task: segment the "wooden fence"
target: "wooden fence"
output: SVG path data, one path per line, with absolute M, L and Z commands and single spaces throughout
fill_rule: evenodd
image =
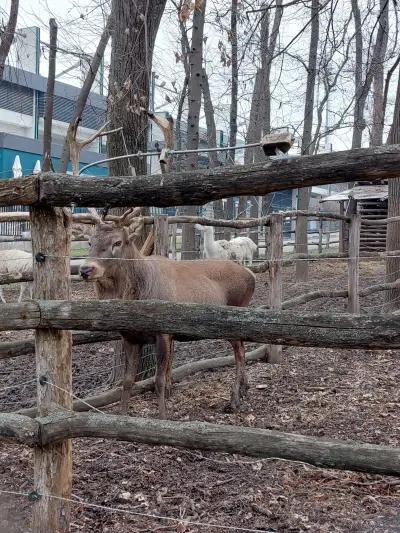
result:
M 258 195 L 281 189 L 346 181 L 348 174 L 357 181 L 397 177 L 400 146 L 387 146 L 377 148 L 298 158 L 261 164 L 199 172 L 130 178 L 72 178 L 65 175 L 47 174 L 0 183 L 0 205 L 31 205 L 32 244 L 34 258 L 33 273 L 35 301 L 19 304 L 6 304 L 0 320 L 0 329 L 35 330 L 37 389 L 37 419 L 19 414 L 0 414 L 0 437 L 34 447 L 33 522 L 33 532 L 68 531 L 72 480 L 72 456 L 71 439 L 75 437 L 100 437 L 248 454 L 260 457 L 277 457 L 301 460 L 317 465 L 395 475 L 400 475 L 400 449 L 388 447 L 327 440 L 264 430 L 199 423 L 168 422 L 111 415 L 73 412 L 71 373 L 72 330 L 115 331 L 138 330 L 188 335 L 197 338 L 237 338 L 282 345 L 367 348 L 371 349 L 400 348 L 400 315 L 358 316 L 359 292 L 357 281 L 359 263 L 358 236 L 359 221 L 356 215 L 350 219 L 349 285 L 348 289 L 349 305 L 354 314 L 298 313 L 279 310 L 283 306 L 280 283 L 282 260 L 282 215 L 273 215 L 269 221 L 275 242 L 265 270 L 270 269 L 272 286 L 271 310 L 256 308 L 238 309 L 206 305 L 143 301 L 98 301 L 76 302 L 70 300 L 70 216 L 61 208 L 75 203 L 82 206 L 165 205 L 199 204 L 215 199 L 237 195 Z M 165 220 L 155 223 L 166 228 Z

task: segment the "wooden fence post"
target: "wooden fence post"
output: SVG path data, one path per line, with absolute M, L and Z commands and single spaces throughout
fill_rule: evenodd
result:
M 154 251 L 155 255 L 159 255 L 167 257 L 169 256 L 169 234 L 168 215 L 159 215 L 154 217 Z
M 270 305 L 271 309 L 281 310 L 282 298 L 282 270 L 283 248 L 283 214 L 271 214 L 270 235 L 270 262 L 269 266 L 270 286 Z M 281 361 L 282 353 L 282 346 L 278 345 L 269 345 L 267 352 L 267 361 L 270 363 L 278 363 Z
M 321 217 L 318 222 L 318 254 L 322 254 L 323 235 L 323 220 Z
M 359 263 L 361 216 L 357 214 L 352 214 L 349 229 L 349 249 L 348 272 L 348 292 L 349 296 L 348 305 L 348 309 L 349 313 L 360 314 L 359 286 Z
M 33 260 L 34 295 L 36 299 L 70 299 L 70 217 L 67 211 L 61 208 L 41 207 L 32 207 L 31 212 Z M 52 532 L 65 533 L 69 531 L 70 506 L 68 501 L 62 499 L 71 497 L 72 479 L 72 444 L 70 439 L 63 439 L 59 443 L 35 448 L 34 453 L 34 479 L 32 532 L 37 533 L 45 533 Z M 36 367 L 38 381 L 37 388 L 37 407 L 39 416 L 46 416 L 58 409 L 72 410 L 72 383 L 71 332 L 49 329 L 37 329 L 35 333 Z

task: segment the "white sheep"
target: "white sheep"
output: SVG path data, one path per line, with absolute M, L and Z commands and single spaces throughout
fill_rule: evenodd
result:
M 253 261 L 253 257 L 257 250 L 257 246 L 251 238 L 243 236 L 239 236 L 231 239 L 230 243 L 233 243 L 241 246 L 242 251 L 243 255 L 243 261 L 248 263 L 247 264 L 252 266 Z
M 215 240 L 214 235 L 214 226 L 203 226 L 196 224 L 196 228 L 200 230 L 204 235 L 204 253 L 207 258 L 230 259 L 242 264 L 246 262 L 251 265 L 253 260 L 253 256 L 257 248 L 256 244 L 248 237 L 238 237 L 234 238 L 229 241 L 225 240 Z
M 7 250 L 0 250 L 0 274 L 10 274 L 16 276 L 23 274 L 32 273 L 32 254 L 25 251 L 13 249 L 9 249 Z M 32 284 L 24 282 L 20 284 L 20 292 L 18 302 L 21 302 L 26 289 L 29 288 L 31 299 L 32 297 Z M 0 285 L 0 298 L 1 302 L 6 303 L 3 293 L 3 289 Z

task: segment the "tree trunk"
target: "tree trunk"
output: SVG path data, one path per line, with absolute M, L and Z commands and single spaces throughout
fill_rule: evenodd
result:
M 237 141 L 237 119 L 238 97 L 238 43 L 237 26 L 238 4 L 238 0 L 232 0 L 231 7 L 231 22 L 229 38 L 231 45 L 231 94 L 230 115 L 229 122 L 230 126 L 229 137 L 229 146 L 235 146 Z M 235 150 L 231 150 L 229 153 L 229 162 L 234 164 L 235 160 Z M 228 216 L 233 217 L 233 204 L 232 202 L 228 209 Z
M 187 150 L 198 150 L 199 140 L 199 119 L 201 106 L 202 84 L 202 65 L 203 45 L 204 25 L 205 21 L 206 1 L 204 1 L 202 5 L 194 10 L 193 17 L 192 42 L 189 59 L 190 71 L 190 76 L 188 90 L 188 103 Z M 194 226 L 190 224 L 186 224 L 183 228 L 182 233 L 182 259 L 194 259 L 198 256 L 195 245 L 195 235 Z M 186 168 L 193 171 L 198 165 L 198 153 L 187 154 L 186 163 Z M 196 214 L 197 208 L 194 206 L 189 206 L 182 209 L 182 214 L 191 215 Z
M 355 50 L 355 95 L 354 118 L 352 144 L 352 148 L 357 148 L 361 147 L 362 139 L 362 133 L 365 126 L 363 122 L 364 118 L 363 117 L 364 109 L 361 105 L 360 97 L 362 90 L 363 58 L 363 45 L 362 28 L 361 15 L 358 3 L 358 0 L 351 0 L 353 16 L 354 17 L 355 35 L 355 41 L 356 45 Z
M 388 193 L 388 217 L 400 216 L 400 177 L 389 180 Z M 399 73 L 393 121 L 391 126 L 387 142 L 389 144 L 399 143 L 400 139 L 400 71 Z M 400 222 L 392 222 L 387 225 L 386 251 L 400 250 Z M 400 268 L 400 258 L 396 257 L 386 257 L 386 282 L 392 282 L 399 278 Z M 400 289 L 392 289 L 386 293 L 386 300 L 385 311 L 389 312 L 400 308 Z
M 209 148 L 217 148 L 217 139 L 214 107 L 212 101 L 208 78 L 206 70 L 203 67 L 202 72 L 203 84 L 202 86 L 204 109 L 207 131 L 207 143 Z M 221 199 L 213 202 L 213 214 L 215 218 L 224 218 L 223 200 Z M 208 156 L 209 160 L 209 168 L 214 168 L 219 166 L 219 162 L 217 152 L 209 152 Z M 216 240 L 223 238 L 224 230 L 222 229 L 215 232 Z
M 178 20 L 180 31 L 181 55 L 185 73 L 185 77 L 178 103 L 175 125 L 175 144 L 176 150 L 182 150 L 182 136 L 181 131 L 183 110 L 187 95 L 190 76 L 189 58 L 190 50 L 190 46 L 187 34 L 187 29 L 180 15 L 181 6 L 178 6 Z M 176 170 L 181 170 L 182 164 L 182 156 L 177 156 L 179 157 L 175 160 Z
M 206 121 L 207 133 L 207 143 L 209 148 L 217 148 L 217 138 L 215 120 L 215 116 L 214 107 L 212 101 L 208 78 L 206 70 L 203 67 L 202 72 L 202 92 L 203 96 L 204 112 Z M 209 160 L 209 168 L 214 168 L 220 164 L 218 159 L 217 152 L 209 152 L 208 156 Z
M 10 16 L 9 17 L 8 22 L 2 33 L 1 37 L 0 46 L 0 82 L 3 78 L 5 63 L 14 37 L 18 16 L 19 0 L 11 0 Z
M 380 0 L 380 9 L 377 18 L 377 23 L 378 27 L 375 44 L 371 59 L 370 64 L 366 72 L 364 82 L 362 81 L 363 69 L 363 45 L 361 16 L 358 4 L 358 0 L 352 0 L 352 8 L 355 24 L 356 49 L 355 90 L 355 97 L 354 118 L 352 148 L 360 148 L 362 145 L 362 137 L 366 124 L 364 116 L 364 111 L 367 98 L 374 78 L 376 73 L 383 61 L 385 47 L 387 43 L 388 19 L 388 14 L 389 4 L 388 0 Z
M 81 117 L 86 105 L 87 100 L 97 74 L 100 65 L 104 55 L 105 49 L 109 40 L 112 28 L 112 19 L 110 16 L 101 36 L 95 53 L 92 60 L 76 102 L 73 116 L 69 126 L 69 131 L 73 128 L 77 121 Z M 67 170 L 68 164 L 70 157 L 70 148 L 68 140 L 68 132 L 64 142 L 59 168 L 59 171 L 65 173 Z
M 310 155 L 312 140 L 312 133 L 314 110 L 314 100 L 315 86 L 317 71 L 317 60 L 319 37 L 319 11 L 320 7 L 319 0 L 312 0 L 311 17 L 311 36 L 310 40 L 306 90 L 304 114 L 304 121 L 301 150 L 303 155 Z M 308 253 L 307 236 L 307 218 L 301 216 L 296 219 L 295 247 L 296 253 Z M 311 193 L 311 188 L 302 188 L 298 190 L 297 210 L 308 210 Z M 308 261 L 296 261 L 296 280 L 304 282 L 308 281 Z
M 54 90 L 56 70 L 57 35 L 58 27 L 55 18 L 50 18 L 50 48 L 49 61 L 47 85 L 46 98 L 46 106 L 44 122 L 43 143 L 43 171 L 47 172 L 51 170 L 51 153 L 52 131 L 53 108 L 54 98 Z
M 383 142 L 384 116 L 385 115 L 384 104 L 384 62 L 386 54 L 388 42 L 388 0 L 380 0 L 380 8 L 381 16 L 379 20 L 379 27 L 383 26 L 383 39 L 381 48 L 379 51 L 379 57 L 377 57 L 373 81 L 373 121 L 371 129 L 371 140 L 370 144 L 373 146 L 380 146 Z
M 134 153 L 138 151 L 146 152 L 148 143 L 148 121 L 147 112 L 149 105 L 149 96 L 153 54 L 155 41 L 161 18 L 165 8 L 166 0 L 137 0 L 133 2 L 128 2 L 124 0 L 113 0 L 111 16 L 113 20 L 114 28 L 112 41 L 109 86 L 108 114 L 111 129 L 122 127 L 125 135 L 128 153 Z M 121 155 L 122 149 L 120 133 L 116 133 L 109 136 L 107 145 L 109 157 Z M 110 175 L 129 175 L 129 161 L 125 160 L 110 162 Z M 136 174 L 147 174 L 147 163 L 146 158 L 134 158 L 133 162 Z

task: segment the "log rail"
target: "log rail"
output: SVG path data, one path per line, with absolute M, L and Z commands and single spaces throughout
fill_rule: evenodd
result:
M 375 181 L 398 177 L 400 157 L 400 145 L 384 146 L 276 160 L 270 160 L 255 164 L 159 175 L 129 177 L 100 178 L 95 176 L 75 177 L 73 181 L 67 174 L 45 173 L 29 177 L 1 181 L 0 186 L 0 206 L 15 205 L 34 205 L 40 203 L 52 206 L 64 207 L 73 204 L 81 206 L 102 206 L 106 203 L 109 207 L 138 206 L 151 205 L 159 207 L 165 207 L 173 205 L 201 205 L 210 201 L 234 196 L 265 195 L 274 191 L 319 185 L 347 182 L 350 175 L 354 181 Z
M 260 308 L 238 308 L 223 306 L 152 301 L 94 300 L 89 301 L 49 300 L 39 300 L 18 304 L 3 304 L 4 312 L 0 317 L 0 331 L 45 328 L 58 330 L 121 331 L 138 331 L 151 334 L 160 332 L 173 334 L 178 340 L 223 339 L 241 339 L 253 342 L 300 346 L 377 349 L 400 349 L 400 316 L 392 314 L 378 315 L 362 315 L 323 313 L 299 313 L 287 311 L 268 310 Z
M 182 422 L 95 413 L 75 413 L 63 411 L 55 411 L 48 416 L 34 419 L 19 414 L 0 414 L 0 439 L 14 441 L 25 445 L 37 447 L 49 446 L 68 438 L 103 438 L 155 445 L 166 445 L 191 449 L 232 453 L 256 457 L 302 461 L 317 466 L 352 470 L 376 474 L 400 476 L 400 448 L 318 438 L 257 428 L 241 427 L 203 422 Z

